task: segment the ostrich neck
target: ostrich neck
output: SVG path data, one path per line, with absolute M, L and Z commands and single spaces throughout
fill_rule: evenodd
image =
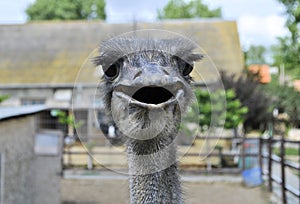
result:
M 132 204 L 156 203 L 171 204 L 183 204 L 181 186 L 176 159 L 176 145 L 172 142 L 172 137 L 167 137 L 170 142 L 158 138 L 145 141 L 130 141 L 127 145 L 128 160 L 130 175 L 130 195 Z

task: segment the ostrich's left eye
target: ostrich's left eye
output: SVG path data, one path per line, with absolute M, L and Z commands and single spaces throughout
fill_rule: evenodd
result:
M 176 61 L 176 62 L 179 69 L 181 73 L 184 77 L 188 77 L 188 75 L 192 72 L 193 68 L 193 65 L 192 65 L 188 63 L 184 60 L 176 56 L 172 58 Z
M 193 66 L 187 63 L 184 63 L 184 67 L 182 72 L 183 76 L 187 76 L 192 72 L 193 68 Z
M 114 80 L 119 74 L 121 63 L 122 62 L 118 61 L 116 62 L 109 67 L 107 69 L 104 73 L 105 74 L 105 78 L 108 80 Z

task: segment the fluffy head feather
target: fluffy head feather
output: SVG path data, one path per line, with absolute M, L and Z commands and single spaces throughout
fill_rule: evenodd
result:
M 116 37 L 103 42 L 99 49 L 100 55 L 94 59 L 94 62 L 97 66 L 101 64 L 104 70 L 115 62 L 119 59 L 134 53 L 140 53 L 144 52 L 151 53 L 147 51 L 153 51 L 167 54 L 172 56 L 176 56 L 180 58 L 190 64 L 191 64 L 195 61 L 202 59 L 204 55 L 198 54 L 194 54 L 193 52 L 196 47 L 194 43 L 184 38 L 162 39 L 143 38 L 141 39 L 128 38 Z

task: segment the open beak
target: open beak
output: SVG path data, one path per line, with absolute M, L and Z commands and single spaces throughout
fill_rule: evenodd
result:
M 178 99 L 181 97 L 183 97 L 184 93 L 182 89 L 177 90 L 173 90 L 170 88 L 166 88 L 158 86 L 145 86 L 136 90 L 131 96 L 125 92 L 121 91 L 115 91 L 113 92 L 114 96 L 115 96 L 127 101 L 128 104 L 133 105 L 150 110 L 155 109 L 160 109 L 173 104 L 177 103 Z

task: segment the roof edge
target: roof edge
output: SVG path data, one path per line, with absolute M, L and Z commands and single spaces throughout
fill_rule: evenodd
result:
M 41 89 L 58 88 L 66 88 L 83 87 L 87 88 L 92 87 L 97 87 L 98 84 L 96 83 L 75 83 L 77 84 L 71 83 L 67 83 L 53 84 L 41 83 L 43 84 L 38 83 L 34 83 L 32 84 L 0 84 L 0 90 L 3 89 L 28 89 L 32 88 Z
M 24 22 L 24 23 L 0 24 L 1 27 L 8 26 L 22 26 L 40 24 L 40 25 L 53 24 L 74 24 L 81 23 L 100 24 L 98 23 L 105 24 L 113 24 L 126 25 L 130 25 L 134 22 L 107 22 L 106 20 L 96 19 L 94 20 L 37 20 Z M 236 20 L 225 19 L 219 18 L 183 18 L 181 19 L 160 19 L 153 21 L 137 21 L 134 23 L 143 24 L 163 23 L 167 23 L 192 22 L 204 23 L 217 22 L 236 22 Z
M 35 114 L 49 109 L 47 106 L 43 105 L 33 105 L 31 106 L 10 107 L 0 107 L 0 121 L 1 121 L 13 118 L 29 115 Z

